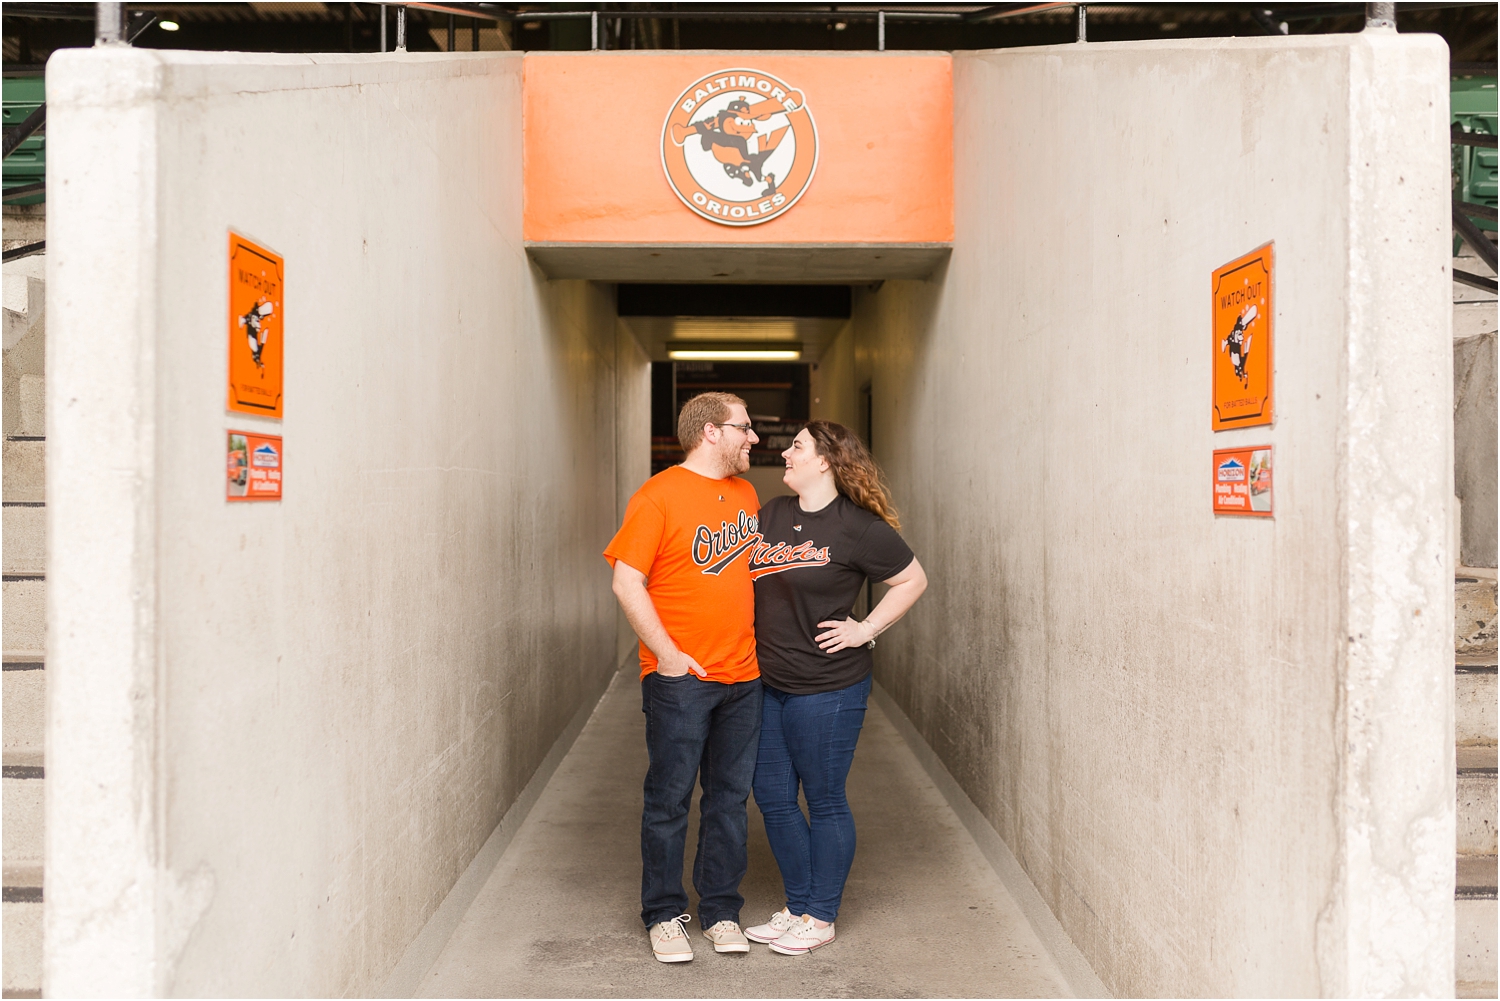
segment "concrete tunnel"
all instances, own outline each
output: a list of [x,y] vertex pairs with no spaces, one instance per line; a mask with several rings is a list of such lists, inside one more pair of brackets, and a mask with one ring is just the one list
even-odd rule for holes
[[[1113,43],[948,53],[640,52],[349,56],[64,49],[49,65],[48,636],[45,992],[62,995],[516,993],[985,993],[1199,995],[1443,995],[1454,983],[1452,388],[1446,48],[1432,35],[1363,34]],[[678,986],[610,936],[638,934],[633,908],[614,909],[610,880],[637,880],[639,858],[602,848],[640,790],[629,630],[618,615],[600,552],[652,462],[652,374],[686,346],[797,343],[809,411],[869,435],[933,587],[876,651],[879,713],[855,768],[869,918],[848,914],[850,942],[907,905],[948,943],[897,963],[878,940],[807,967],[700,968]],[[816,120],[816,162],[768,223],[719,218],[664,179],[663,117],[719,72],[785,80]],[[1274,246],[1275,422],[1214,431],[1210,281],[1216,268]],[[226,409],[226,239],[240,236],[284,261],[284,409],[279,419]],[[621,302],[696,284],[775,304],[795,286],[847,288],[843,316],[624,310]],[[1274,448],[1274,516],[1214,515],[1214,450]],[[228,432],[280,438],[285,480],[275,503],[227,503],[223,475]],[[522,949],[495,923],[521,914],[553,927]]]

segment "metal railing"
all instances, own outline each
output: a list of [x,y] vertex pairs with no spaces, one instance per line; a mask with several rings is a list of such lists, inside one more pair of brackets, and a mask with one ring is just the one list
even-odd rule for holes
[[507,10],[495,4],[435,3],[412,1],[396,7],[413,7],[451,15],[485,18],[496,22],[574,20],[588,20],[590,24],[590,49],[596,51],[606,48],[599,30],[601,17],[606,20],[755,20],[769,17],[779,20],[829,20],[875,22],[877,29],[877,50],[885,51],[886,24],[895,21],[964,23],[979,24],[1016,16],[1066,8],[1078,8],[1078,41],[1086,41],[1086,5],[1075,2],[993,4],[965,12],[950,11],[892,10],[875,8],[841,9],[836,6],[819,10],[750,10],[734,8],[710,10],[586,10],[564,11],[536,10]]
[[[1492,270],[1497,270],[1496,244],[1471,220],[1469,212],[1474,208],[1488,209],[1490,219],[1495,219],[1495,209],[1459,201],[1456,197],[1453,202],[1452,218],[1454,230],[1469,244],[1484,263]],[[1491,292],[1497,292],[1497,280],[1455,269],[1452,276],[1456,282]]]
[[[3,130],[3,155],[0,160],[8,158],[29,138],[45,125],[46,115],[46,103],[42,102],[18,125]],[[18,186],[3,192],[3,200],[8,201],[45,192],[45,181]],[[45,240],[38,242],[4,251],[0,258],[6,262],[45,251]]]
[[[1452,223],[1454,232],[1465,241],[1491,270],[1498,270],[1496,245],[1482,228],[1472,221],[1477,218],[1497,222],[1497,211],[1495,207],[1467,201],[1454,197],[1452,203]],[[1493,149],[1497,148],[1497,135],[1468,132],[1455,125],[1451,129],[1450,142],[1454,145]],[[1497,292],[1497,280],[1454,268],[1453,281],[1489,292]]]
[[[967,10],[910,9],[916,4],[891,9],[877,5],[827,5],[794,10],[783,7],[751,9],[735,5],[708,5],[695,9],[606,9],[603,4],[584,10],[529,9],[522,3],[427,2],[420,0],[376,4],[380,9],[380,52],[388,51],[387,7],[396,7],[397,50],[404,48],[405,9],[411,7],[448,15],[449,52],[455,35],[454,17],[474,18],[473,30],[477,40],[479,19],[494,22],[573,20],[589,20],[591,50],[608,49],[607,39],[600,31],[600,22],[638,20],[837,20],[843,22],[874,22],[878,49],[885,50],[888,24],[901,21],[914,22],[979,24],[1066,8],[1076,8],[1076,41],[1087,41],[1087,3],[1072,2],[987,4]],[[1287,35],[1290,21],[1363,15],[1368,28],[1393,28],[1397,8],[1418,10],[1486,5],[1484,0],[1461,0],[1447,3],[1344,3],[1263,5],[1246,3],[1241,11],[1270,35]],[[129,42],[158,18],[143,11],[126,13],[124,3],[96,3],[97,40],[101,43]],[[43,4],[14,4],[29,16],[38,16]],[[45,16],[78,17],[74,12],[45,13]],[[1155,7],[1155,4],[1127,4],[1114,7]]]
[[46,106],[45,101],[34,110],[18,125],[4,130],[3,147],[3,154],[0,159],[7,158],[26,140],[44,125],[46,116]]

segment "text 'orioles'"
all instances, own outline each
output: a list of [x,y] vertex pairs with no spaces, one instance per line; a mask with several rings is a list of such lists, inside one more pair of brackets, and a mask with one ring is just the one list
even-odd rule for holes
[[701,524],[696,531],[692,551],[692,557],[695,564],[705,568],[702,573],[717,575],[744,551],[762,539],[758,526],[758,519],[741,510],[736,523],[721,522],[721,528],[716,532]]
[[703,574],[718,575],[741,555],[749,553],[748,566],[752,579],[769,574],[802,567],[827,565],[830,559],[828,546],[819,547],[810,541],[792,547],[784,542],[766,543],[759,531],[758,519],[741,511],[736,523],[722,522],[717,532],[702,524],[696,529],[691,556],[695,564],[703,568]]

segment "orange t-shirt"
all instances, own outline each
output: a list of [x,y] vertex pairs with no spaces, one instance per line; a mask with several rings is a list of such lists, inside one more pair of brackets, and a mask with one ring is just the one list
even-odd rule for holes
[[[759,541],[758,500],[754,487],[740,477],[713,480],[676,465],[654,476],[631,497],[622,525],[603,553],[612,566],[618,559],[647,576],[647,590],[661,622],[677,646],[706,670],[708,680],[726,684],[759,678],[754,629],[754,589],[748,570],[749,550]],[[641,642],[642,678],[656,669],[657,657]]]

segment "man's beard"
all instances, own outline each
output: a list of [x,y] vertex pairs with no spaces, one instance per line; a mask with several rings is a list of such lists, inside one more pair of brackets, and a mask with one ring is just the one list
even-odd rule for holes
[[725,477],[745,473],[749,468],[749,456],[742,451],[742,446],[737,445],[730,449],[727,444],[719,456],[721,473]]

